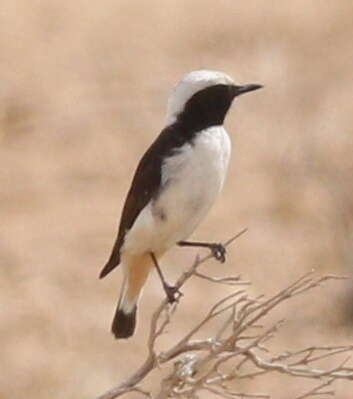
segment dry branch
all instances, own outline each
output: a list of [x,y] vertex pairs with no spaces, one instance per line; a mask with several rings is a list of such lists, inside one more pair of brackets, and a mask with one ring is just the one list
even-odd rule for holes
[[[156,342],[167,326],[177,308],[178,304],[169,305],[165,298],[152,316],[148,340],[148,355],[141,367],[123,383],[101,395],[98,399],[113,399],[132,392],[138,392],[141,396],[157,399],[177,398],[194,399],[202,397],[202,391],[210,392],[216,397],[236,399],[241,398],[270,398],[267,393],[234,392],[230,387],[230,383],[240,379],[255,378],[262,375],[274,372],[296,378],[319,380],[319,384],[310,390],[292,399],[302,399],[322,395],[334,395],[334,391],[324,390],[338,379],[353,381],[353,368],[346,365],[349,359],[339,362],[335,367],[323,369],[316,367],[317,362],[334,356],[353,352],[353,345],[342,346],[309,346],[301,350],[273,355],[264,347],[264,343],[273,337],[281,327],[283,320],[266,329],[258,325],[259,321],[264,321],[268,313],[286,301],[320,286],[327,281],[347,278],[329,274],[314,278],[314,272],[309,272],[268,299],[262,297],[250,298],[244,289],[236,289],[229,295],[216,302],[204,317],[176,343],[166,350],[157,352]],[[201,273],[198,268],[212,256],[201,258],[197,256],[193,264],[177,281],[176,285],[179,289],[193,276],[205,279],[213,284],[225,284],[233,287],[248,285],[249,281],[243,281],[240,276],[226,277],[212,277]],[[153,395],[141,386],[145,379],[156,367],[169,367],[169,373],[160,383],[159,392]],[[204,340],[197,339],[197,335],[210,321],[218,318],[218,328],[214,336]],[[247,230],[243,230],[225,244],[226,247]],[[266,352],[267,358],[260,354]]]

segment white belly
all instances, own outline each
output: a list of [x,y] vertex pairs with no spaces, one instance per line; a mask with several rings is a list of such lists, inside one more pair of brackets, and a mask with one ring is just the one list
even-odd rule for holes
[[152,251],[161,254],[178,241],[186,239],[195,229],[207,213],[223,187],[230,156],[230,142],[228,134],[223,127],[218,126],[209,128],[198,134],[192,144],[186,144],[173,155],[166,159],[162,167],[162,191],[156,200],[146,206],[139,215],[130,231],[127,233],[123,249],[137,253]]

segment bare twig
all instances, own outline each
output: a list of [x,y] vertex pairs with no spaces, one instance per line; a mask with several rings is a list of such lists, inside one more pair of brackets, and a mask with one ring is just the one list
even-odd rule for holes
[[[263,344],[276,335],[283,321],[279,321],[266,329],[260,324],[272,310],[286,301],[308,292],[331,280],[339,280],[348,278],[334,275],[315,276],[313,271],[302,276],[285,288],[267,299],[262,296],[252,298],[243,290],[237,289],[215,303],[209,310],[182,338],[167,349],[157,351],[156,342],[169,324],[178,304],[170,306],[165,298],[152,316],[147,344],[148,348],[148,355],[141,367],[123,383],[103,394],[97,399],[113,399],[128,393],[135,392],[147,397],[158,399],[177,398],[184,399],[197,399],[201,391],[207,391],[218,397],[235,399],[242,398],[269,398],[269,394],[252,392],[246,393],[232,391],[226,384],[240,379],[255,378],[261,375],[274,372],[292,377],[315,380],[320,379],[320,384],[294,399],[302,399],[322,395],[334,395],[334,391],[324,390],[338,380],[353,381],[353,368],[347,366],[348,357],[332,368],[317,368],[315,364],[345,353],[353,353],[353,345],[327,346],[312,346],[292,352],[288,351],[266,359],[258,353],[272,354]],[[180,288],[193,276],[201,278],[212,284],[225,284],[233,288],[242,285],[249,285],[249,281],[241,280],[240,276],[226,277],[212,277],[200,272],[199,267],[213,256],[209,255],[202,258],[197,256],[190,268],[184,272],[176,282],[176,286]],[[161,381],[159,391],[154,396],[140,385],[156,367],[170,367],[167,376]],[[197,339],[198,335],[210,321],[217,319],[219,325],[213,336],[207,339]],[[245,233],[245,229],[223,244],[226,246]]]

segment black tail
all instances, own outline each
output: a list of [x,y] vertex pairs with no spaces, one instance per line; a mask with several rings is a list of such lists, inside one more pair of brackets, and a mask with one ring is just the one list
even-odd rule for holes
[[131,312],[125,313],[122,309],[118,307],[115,314],[112,325],[111,330],[114,335],[116,339],[123,338],[128,338],[133,335],[134,331],[135,331],[136,321],[137,306],[135,305]]

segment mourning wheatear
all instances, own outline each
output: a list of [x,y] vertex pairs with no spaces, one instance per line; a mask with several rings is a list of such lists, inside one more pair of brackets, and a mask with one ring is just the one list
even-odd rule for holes
[[116,338],[128,338],[135,332],[137,305],[144,285],[152,268],[156,266],[169,301],[173,302],[176,298],[177,290],[166,283],[157,262],[172,245],[209,247],[216,259],[223,262],[225,258],[225,248],[220,244],[185,241],[193,232],[208,212],[221,190],[226,176],[231,150],[230,139],[223,125],[225,117],[235,97],[262,87],[258,84],[236,85],[228,75],[217,71],[199,70],[187,74],[175,88],[169,99],[166,126],[140,160],[123,208],[118,235],[109,260],[100,274],[100,279],[121,263],[123,267],[124,279],[119,301],[112,325],[112,331]]

